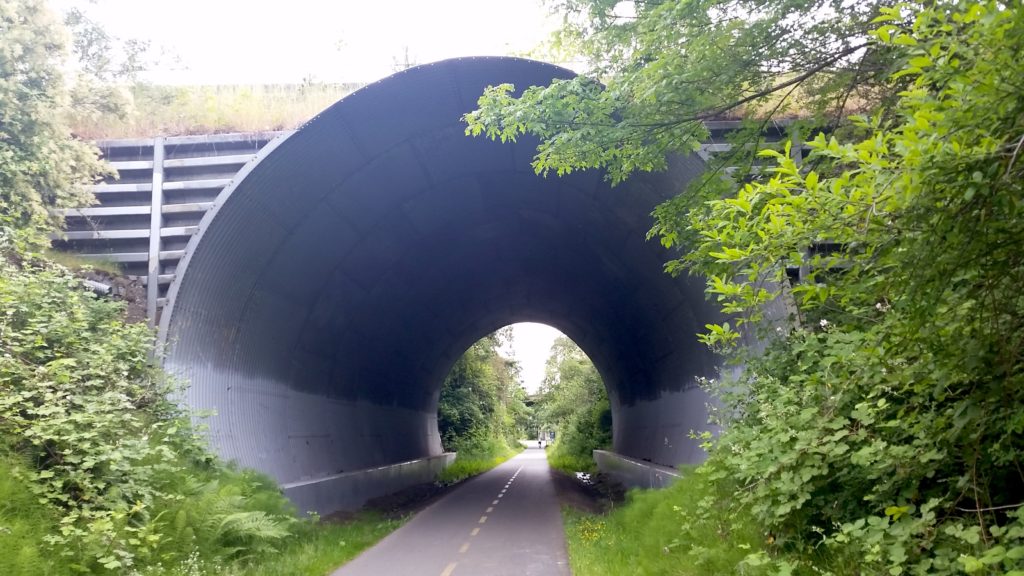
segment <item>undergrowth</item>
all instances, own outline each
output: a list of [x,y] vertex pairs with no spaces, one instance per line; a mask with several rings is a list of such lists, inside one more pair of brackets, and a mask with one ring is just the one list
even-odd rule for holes
[[50,554],[43,541],[47,534],[57,530],[58,517],[54,510],[36,500],[25,481],[19,476],[19,471],[27,468],[30,464],[16,455],[0,449],[0,574],[7,576],[46,576],[70,573],[69,565],[62,556]]
[[458,441],[452,446],[457,454],[455,461],[443,470],[436,480],[439,485],[445,486],[454,484],[487,471],[506,461],[520,452],[522,447],[514,448],[505,443],[502,439],[484,436],[472,436]]
[[323,576],[350,560],[404,523],[405,519],[387,518],[376,512],[361,512],[351,519],[338,523],[327,522],[304,527],[296,536],[277,553],[261,559],[259,563],[233,567],[224,572],[224,576]]
[[607,396],[602,396],[600,400],[571,414],[559,428],[559,434],[555,442],[550,448],[547,455],[549,465],[564,472],[571,474],[578,472],[593,473],[597,471],[596,464],[593,458],[593,449],[605,449],[611,446],[611,411]]
[[[294,555],[287,565],[325,571],[341,563],[395,527],[396,523],[368,516],[347,526],[322,525],[299,518],[274,481],[254,471],[236,469],[213,456],[194,428],[188,413],[173,402],[179,387],[149,362],[151,334],[145,326],[124,324],[121,304],[98,298],[63,267],[29,255],[3,251],[0,266],[0,574],[169,574],[176,575],[284,573],[282,559]],[[352,545],[331,544],[335,539]]]
[[563,511],[571,566],[575,576],[620,576],[626,574],[641,576],[667,575],[696,576],[741,574],[747,575],[768,574],[766,570],[744,559],[764,549],[773,539],[744,508],[728,504],[735,486],[713,480],[707,466],[685,471],[683,477],[670,487],[660,490],[635,490],[628,493],[626,502],[605,515],[587,513],[566,507]]

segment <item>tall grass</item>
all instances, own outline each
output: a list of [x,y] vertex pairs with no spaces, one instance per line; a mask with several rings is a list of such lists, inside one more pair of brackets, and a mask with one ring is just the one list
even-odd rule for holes
[[296,85],[196,86],[164,86],[140,84],[124,88],[121,92],[126,103],[115,112],[106,113],[84,108],[74,112],[70,122],[76,136],[85,139],[101,139],[176,135],[287,130],[296,128],[335,102],[358,88],[357,84],[315,84]]
[[28,468],[29,464],[17,455],[0,450],[0,574],[7,576],[52,576],[72,573],[70,567],[62,557],[52,553],[45,544],[46,535],[58,529],[58,520],[52,509],[38,502],[24,481],[17,477],[16,470]]
[[571,566],[575,576],[621,576],[626,574],[641,576],[697,576],[739,574],[761,574],[760,567],[743,563],[747,556],[762,549],[769,537],[743,510],[724,507],[720,504],[728,488],[714,480],[704,469],[686,472],[682,479],[666,489],[654,491],[633,491],[628,494],[626,503],[606,515],[591,515],[566,507],[564,515]]
[[406,519],[387,518],[375,512],[362,512],[350,520],[340,523],[326,523],[313,526],[275,555],[263,558],[259,563],[231,569],[225,572],[225,576],[323,576],[349,561],[403,524]]

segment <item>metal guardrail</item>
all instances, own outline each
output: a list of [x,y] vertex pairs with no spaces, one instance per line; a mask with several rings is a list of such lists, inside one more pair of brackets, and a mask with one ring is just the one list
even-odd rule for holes
[[275,138],[284,136],[290,132],[260,132],[134,139],[103,140],[96,143],[117,175],[91,187],[97,201],[95,205],[61,211],[66,223],[66,231],[53,237],[54,248],[76,253],[85,259],[115,263],[129,276],[137,278],[147,289],[147,316],[151,325],[155,323],[164,304],[168,287],[174,279],[178,262],[184,257],[189,238],[196,232],[203,216],[214,204],[216,198],[243,166],[254,159],[262,147]]

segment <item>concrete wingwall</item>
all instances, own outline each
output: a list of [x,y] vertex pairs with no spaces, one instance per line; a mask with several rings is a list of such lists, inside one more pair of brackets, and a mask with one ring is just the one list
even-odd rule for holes
[[[665,275],[662,264],[674,255],[645,238],[654,206],[677,193],[705,168],[698,156],[675,159],[667,173],[638,176],[613,189],[597,172],[582,172],[562,178],[536,176],[531,164],[537,142],[527,137],[511,145],[466,137],[461,119],[486,86],[508,82],[520,89],[573,75],[549,64],[513,58],[469,58],[441,62],[404,71],[346,97],[293,134],[267,147],[224,189],[190,241],[168,294],[160,332],[167,351],[164,366],[190,380],[189,405],[217,413],[208,420],[212,442],[222,455],[268,473],[286,485],[332,484],[339,475],[442,455],[435,417],[440,386],[451,366],[473,342],[507,323],[541,321],[566,333],[593,359],[610,392],[616,453],[671,466],[703,458],[688,431],[706,428],[705,394],[696,387],[696,376],[715,377],[720,360],[695,339],[705,324],[720,319],[715,307],[705,300],[701,279]],[[302,506],[327,513],[339,501],[325,492],[307,488]]]

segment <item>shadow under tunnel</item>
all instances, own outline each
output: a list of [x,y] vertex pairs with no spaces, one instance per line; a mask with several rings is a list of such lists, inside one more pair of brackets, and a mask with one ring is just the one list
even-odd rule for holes
[[170,292],[161,327],[168,369],[189,379],[188,405],[217,413],[208,420],[212,444],[222,456],[273,475],[307,509],[328,512],[347,505],[325,490],[296,494],[347,473],[442,455],[436,416],[440,386],[452,365],[472,343],[503,325],[519,322],[543,322],[567,334],[592,358],[608,388],[613,414],[615,452],[669,466],[702,458],[688,431],[706,426],[706,395],[696,387],[695,376],[715,376],[718,360],[694,335],[719,317],[698,279],[669,277],[662,269],[670,255],[656,242],[645,241],[652,209],[705,169],[697,157],[677,159],[666,173],[638,176],[613,189],[595,171],[548,179],[536,175],[530,165],[537,141],[502,144],[465,136],[461,115],[472,109],[485,86],[508,82],[520,89],[572,76],[572,72],[543,63],[513,58],[470,58],[445,61],[404,71],[363,89],[333,105],[288,138],[267,147],[222,194],[193,239]]

